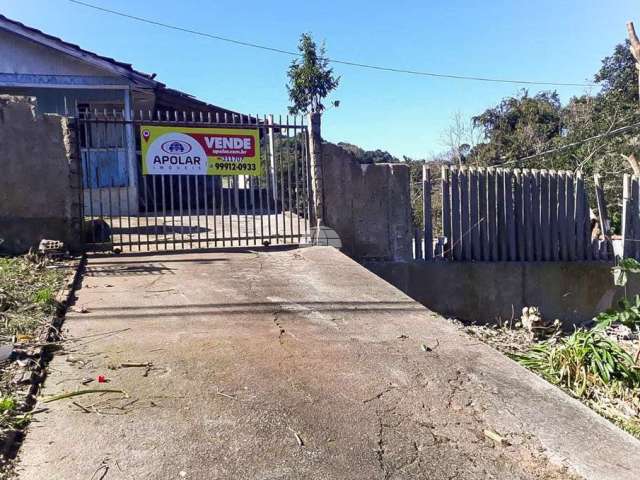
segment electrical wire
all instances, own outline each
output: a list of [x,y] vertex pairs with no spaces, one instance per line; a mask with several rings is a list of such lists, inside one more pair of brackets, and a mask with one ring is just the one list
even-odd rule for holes
[[501,163],[500,166],[517,163],[524,161],[533,159],[562,151],[576,147],[588,142],[607,137],[612,136],[640,127],[640,122],[639,122],[625,126],[603,133],[552,149],[542,152],[517,159]]
[[[329,58],[329,62],[336,64],[387,72],[441,78],[497,83],[550,86],[592,87],[596,85],[592,83],[557,82],[547,81],[521,80],[461,75],[413,70],[362,63],[352,61]],[[129,19],[165,28],[243,46],[297,57],[301,57],[301,53],[245,41],[177,26],[103,7],[77,0],[68,0],[69,2],[103,12],[123,17]]]

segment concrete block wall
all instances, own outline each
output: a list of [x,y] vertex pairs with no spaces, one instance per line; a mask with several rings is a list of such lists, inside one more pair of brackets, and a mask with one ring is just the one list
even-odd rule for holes
[[[427,307],[443,315],[469,322],[486,323],[492,324],[520,318],[523,306],[538,306],[545,320],[560,319],[566,329],[586,323],[599,313],[615,305],[624,294],[624,289],[614,286],[611,270],[613,264],[608,262],[436,262],[413,261],[409,262],[365,262],[367,268]],[[630,296],[640,292],[640,281],[631,274],[626,292]]]
[[412,256],[412,240],[409,166],[402,164],[361,164],[348,152],[338,146],[328,143],[322,143],[322,165],[324,181],[323,189],[324,203],[324,220],[326,225],[334,229],[339,235],[343,244],[343,252],[356,259],[378,259],[409,260]]
[[79,160],[76,153],[75,136],[70,119],[57,115],[37,115],[34,98],[0,95],[0,198],[0,252],[13,254],[26,252],[30,247],[36,247],[43,238],[61,240],[72,249],[80,248],[80,187],[81,177]]

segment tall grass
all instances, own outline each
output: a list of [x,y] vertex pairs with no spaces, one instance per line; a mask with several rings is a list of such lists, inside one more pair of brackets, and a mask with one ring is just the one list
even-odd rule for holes
[[595,387],[613,388],[622,387],[633,389],[640,387],[640,370],[636,368],[634,360],[621,346],[605,337],[601,330],[597,329],[589,330],[579,329],[567,337],[555,340],[543,342],[533,346],[528,352],[513,357],[524,366],[538,373],[550,382],[564,387],[578,397],[589,396],[590,388]]
[[5,337],[20,333],[30,333],[50,315],[57,309],[55,295],[61,286],[63,277],[63,271],[51,268],[44,262],[36,263],[25,257],[6,257],[0,259],[0,337]]

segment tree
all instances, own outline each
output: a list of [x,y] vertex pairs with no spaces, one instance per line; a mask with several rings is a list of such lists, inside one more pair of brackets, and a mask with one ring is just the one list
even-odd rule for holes
[[333,69],[329,67],[329,60],[326,56],[324,43],[318,47],[310,34],[305,33],[301,35],[298,47],[301,59],[293,59],[288,71],[289,83],[287,87],[291,103],[289,110],[290,114],[321,113],[325,108],[323,101],[338,86],[340,78],[333,75]]
[[344,142],[339,142],[337,145],[343,149],[351,153],[358,162],[362,164],[389,163],[395,163],[399,162],[399,159],[388,152],[378,149],[371,151],[367,151],[355,145]]
[[473,147],[480,143],[483,137],[481,129],[471,121],[466,120],[460,111],[453,114],[451,125],[443,131],[441,138],[441,142],[447,149],[447,156],[451,162],[461,165],[466,164]]
[[528,90],[523,90],[516,96],[503,99],[496,107],[490,108],[481,114],[472,118],[474,125],[482,130],[486,141],[477,145],[468,153],[475,163],[483,165],[496,165],[541,152],[549,147],[552,142],[561,135],[561,105],[557,92],[542,92],[530,97]]
[[[622,173],[640,172],[636,159],[640,151],[639,129],[631,129],[610,135],[605,134],[640,121],[640,106],[638,102],[638,71],[632,42],[628,40],[615,47],[611,55],[604,58],[594,78],[600,89],[596,94],[585,94],[571,98],[565,105],[561,105],[556,92],[543,92],[531,97],[526,90],[514,97],[505,98],[497,105],[474,117],[473,121],[482,131],[484,138],[466,157],[466,163],[484,166],[506,164],[511,167],[567,170],[582,172],[587,182],[591,184],[594,173],[603,177],[609,210],[612,217],[619,218]],[[565,145],[575,145],[570,148],[556,150]],[[586,191],[592,192],[594,188],[590,185]],[[583,140],[598,136],[589,142]],[[535,155],[527,160],[521,159]]]

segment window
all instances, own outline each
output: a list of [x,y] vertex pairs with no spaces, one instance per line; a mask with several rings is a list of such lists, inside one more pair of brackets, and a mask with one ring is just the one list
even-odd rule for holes
[[81,120],[79,127],[80,144],[83,162],[83,177],[84,185],[90,188],[125,187],[129,185],[128,164],[128,158],[126,146],[126,131],[121,104],[108,103],[96,104],[78,104],[78,116]]

